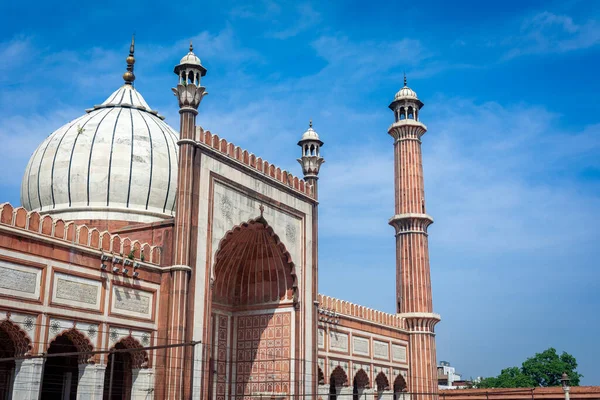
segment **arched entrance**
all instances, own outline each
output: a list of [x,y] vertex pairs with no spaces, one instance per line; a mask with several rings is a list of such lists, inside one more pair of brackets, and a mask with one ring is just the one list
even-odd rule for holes
[[366,373],[362,368],[356,374],[353,381],[353,400],[359,400],[363,392],[369,385],[369,379]]
[[[4,362],[0,362],[0,400],[8,400],[11,393],[11,385],[14,374],[15,366],[15,361],[6,361]],[[0,358],[7,358],[15,356],[15,349],[14,344],[9,336],[4,329],[0,329]]]
[[401,393],[406,391],[407,388],[405,378],[401,375],[399,375],[395,378],[394,383],[394,400],[397,400],[402,399]]
[[210,386],[211,398],[225,398],[240,399],[252,396],[267,396],[279,393],[292,393],[291,361],[295,359],[295,349],[292,344],[297,290],[295,271],[290,254],[262,216],[234,228],[224,236],[215,257],[214,278],[212,286],[212,350],[210,366]]
[[[78,331],[74,329],[70,329],[57,336],[51,343],[47,352],[48,356],[45,362],[42,383],[42,398],[52,400],[63,400],[67,399],[74,400],[77,398],[77,389],[79,373],[79,365],[88,363],[89,352],[94,348],[89,341]],[[81,353],[77,355],[60,355],[64,353]]]
[[[6,358],[19,357],[28,353],[31,349],[31,342],[26,333],[10,320],[5,320],[0,323],[0,358]],[[16,362],[13,360],[0,362],[0,400],[3,400],[11,398],[15,375]]]
[[338,395],[340,394],[341,388],[347,384],[348,380],[347,376],[344,370],[338,365],[332,372],[330,376],[330,391],[329,400],[336,400]]
[[[117,350],[121,350],[128,349],[133,351],[109,353],[107,365],[105,372],[103,400],[126,400],[131,399],[132,391],[134,384],[134,371],[146,366],[148,361],[148,355],[142,348],[141,344],[130,335],[117,343],[113,348]],[[133,349],[140,349],[136,351]]]

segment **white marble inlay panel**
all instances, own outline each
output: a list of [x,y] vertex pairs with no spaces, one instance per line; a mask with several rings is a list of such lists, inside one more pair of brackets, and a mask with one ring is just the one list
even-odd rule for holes
[[112,312],[123,315],[137,317],[148,318],[152,318],[153,293],[140,290],[118,286],[113,286],[112,301]]
[[395,344],[392,344],[392,355],[393,361],[397,361],[406,362],[407,360],[407,354],[406,347],[404,346],[399,345]]
[[29,299],[39,299],[40,294],[41,276],[42,269],[28,267],[5,261],[0,261],[0,293],[10,295],[28,298]]
[[374,339],[373,344],[374,357],[379,358],[383,358],[388,359],[389,357],[389,344],[385,342],[381,342]]
[[368,356],[370,354],[369,347],[369,340],[365,338],[359,337],[353,337],[353,351],[355,354],[366,355]]
[[102,282],[61,273],[54,273],[54,280],[52,298],[53,302],[61,304],[97,310],[100,310]]
[[332,349],[345,352],[348,351],[348,334],[333,331],[329,331],[329,348]]
[[324,330],[319,328],[318,331],[318,348],[324,348],[324,334],[325,336]]

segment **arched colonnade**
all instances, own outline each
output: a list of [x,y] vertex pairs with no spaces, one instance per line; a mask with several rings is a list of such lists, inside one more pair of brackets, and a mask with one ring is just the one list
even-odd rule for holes
[[[84,334],[75,328],[65,330],[57,334],[47,346],[44,357],[30,357],[33,348],[31,338],[15,323],[8,319],[0,322],[0,361],[0,381],[0,400],[40,399],[51,400],[102,399],[108,400],[121,399],[152,399],[153,373],[148,367],[148,354],[137,340],[130,335],[119,340],[110,349],[131,351],[108,353],[102,358],[95,358],[92,354],[94,346]],[[96,362],[104,358],[105,363]]]

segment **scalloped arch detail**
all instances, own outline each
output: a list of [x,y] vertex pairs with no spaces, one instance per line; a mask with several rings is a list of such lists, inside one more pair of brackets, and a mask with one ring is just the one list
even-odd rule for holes
[[236,226],[226,233],[220,241],[212,271],[213,281],[213,300],[218,303],[235,305],[240,304],[254,304],[292,300],[294,304],[298,302],[297,278],[295,268],[290,254],[273,229],[262,216]]
[[14,356],[17,357],[27,355],[31,352],[32,348],[32,342],[27,333],[16,324],[8,319],[0,322],[0,329],[4,331],[8,336],[11,340],[14,348]]

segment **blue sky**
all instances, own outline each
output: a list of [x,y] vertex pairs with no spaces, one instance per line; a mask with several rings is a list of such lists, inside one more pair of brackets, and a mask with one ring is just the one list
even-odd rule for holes
[[437,328],[438,360],[448,360],[468,377],[494,375],[551,346],[576,356],[584,384],[600,384],[598,339],[600,331],[600,279],[598,273],[600,226],[600,80],[600,3],[593,1],[434,1],[256,2],[245,5],[238,1],[198,2],[45,2],[34,0],[24,10],[20,3],[4,4],[0,13],[0,170],[0,200],[18,204],[21,175],[33,150],[52,131],[104,99],[121,84],[131,32],[136,32],[136,85],[151,106],[165,115],[171,126],[178,128],[177,102],[169,90],[177,80],[171,69],[186,52],[190,38],[208,73],[203,82],[210,94],[202,103],[198,124],[300,176],[298,140],[311,117],[325,144],[320,184],[320,292],[389,312],[394,312],[395,248],[393,230],[386,222],[393,212],[392,139],[385,133],[394,116],[387,106],[401,85],[404,70],[410,85],[426,104],[420,117],[430,130],[423,139],[427,210],[437,221],[430,228],[430,248],[435,310],[444,318]]

